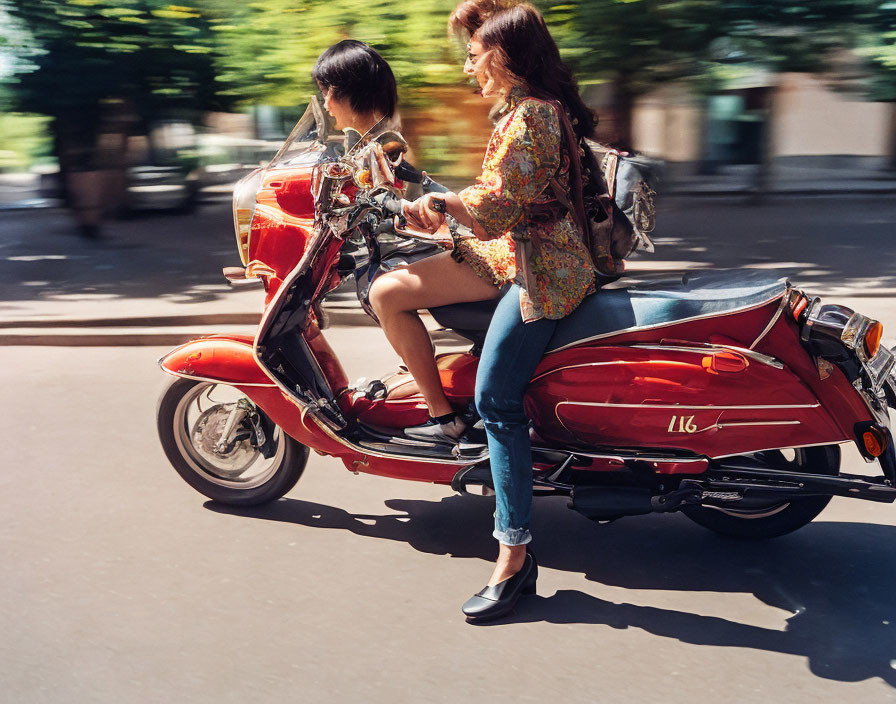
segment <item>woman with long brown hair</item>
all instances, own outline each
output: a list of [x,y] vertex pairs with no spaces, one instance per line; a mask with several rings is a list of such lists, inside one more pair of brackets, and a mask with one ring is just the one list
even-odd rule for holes
[[476,406],[486,428],[496,497],[494,537],[499,541],[499,558],[487,586],[463,605],[463,612],[471,621],[495,618],[511,610],[521,594],[534,592],[538,566],[527,549],[532,493],[532,460],[522,396],[559,320],[572,312],[594,287],[592,262],[582,239],[581,177],[577,141],[592,132],[596,118],[579,97],[575,80],[563,61],[540,13],[531,4],[512,4],[506,0],[465,0],[452,13],[450,27],[470,37],[465,72],[476,79],[483,97],[501,99],[500,117],[489,144],[478,183],[457,193],[424,196],[409,207],[406,214],[413,225],[434,233],[445,219],[429,207],[432,197],[444,198],[448,214],[472,229],[476,237],[461,244],[462,264],[442,254],[380,278],[370,298],[390,341],[404,359],[429,404],[432,417],[430,425],[406,432],[409,436],[441,440],[456,438],[465,428],[445,398],[425,331],[416,315],[416,309],[454,302],[494,298],[503,284],[514,283],[499,303],[486,337],[477,375]]

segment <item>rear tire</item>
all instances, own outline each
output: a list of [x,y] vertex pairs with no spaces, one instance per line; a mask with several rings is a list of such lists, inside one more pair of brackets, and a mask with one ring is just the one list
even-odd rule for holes
[[[682,510],[691,520],[705,528],[725,536],[744,539],[767,539],[781,536],[795,531],[809,523],[827,506],[832,496],[798,498],[788,502],[750,511],[741,511],[702,506],[687,507]],[[835,445],[756,453],[760,455],[778,454],[780,458],[775,457],[775,467],[789,471],[833,475],[839,474],[840,458],[840,447]],[[788,458],[785,453],[792,454],[792,459]]]
[[[303,473],[308,459],[309,449],[269,422],[264,423],[269,428],[273,428],[274,456],[268,459],[246,439],[233,443],[227,453],[219,454],[209,451],[209,443],[217,439],[214,431],[219,430],[236,399],[245,396],[232,386],[175,377],[162,392],[157,406],[157,425],[161,443],[167,457],[180,476],[197,491],[217,502],[234,506],[260,505],[280,498],[293,488]],[[211,395],[219,389],[229,398],[228,402],[212,400]],[[203,396],[209,399],[207,409],[203,411],[201,401]]]

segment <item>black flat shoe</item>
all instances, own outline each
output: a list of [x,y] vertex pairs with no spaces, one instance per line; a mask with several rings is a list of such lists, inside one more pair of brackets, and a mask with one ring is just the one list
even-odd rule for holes
[[513,576],[493,586],[487,586],[464,603],[462,610],[468,620],[479,622],[498,618],[512,611],[521,595],[530,595],[535,593],[538,570],[534,557],[527,552],[523,567]]

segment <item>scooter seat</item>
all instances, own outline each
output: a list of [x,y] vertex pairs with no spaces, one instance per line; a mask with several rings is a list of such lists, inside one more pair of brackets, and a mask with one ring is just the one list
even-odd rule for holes
[[624,278],[587,297],[572,314],[560,321],[546,351],[551,352],[571,345],[625,331],[734,312],[755,307],[779,298],[787,289],[787,280],[764,271],[750,270],[689,271],[678,277],[628,279]]
[[460,303],[431,308],[429,312],[439,324],[454,331],[470,340],[477,346],[481,346],[497,305],[501,297],[500,296],[492,300],[468,303]]
[[[636,279],[625,277],[588,296],[572,314],[560,321],[548,347],[548,353],[587,340],[595,339],[627,330],[679,322],[690,319],[729,313],[763,304],[781,296],[786,290],[787,280],[759,270],[716,270],[687,272],[680,276],[640,277]],[[431,314],[442,325],[481,345],[500,297],[490,301],[454,304],[430,309]]]

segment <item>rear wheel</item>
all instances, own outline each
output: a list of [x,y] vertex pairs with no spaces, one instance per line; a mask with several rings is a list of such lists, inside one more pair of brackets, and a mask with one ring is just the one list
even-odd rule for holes
[[[181,477],[196,490],[213,500],[225,504],[241,506],[263,504],[281,497],[293,488],[305,469],[310,450],[277,427],[236,388],[225,384],[174,378],[163,391],[158,403],[157,422],[160,440],[167,457]],[[228,422],[235,409],[238,413],[227,444],[220,443]],[[263,434],[267,442],[258,442]]]
[[[684,513],[696,523],[717,533],[731,537],[751,539],[764,539],[776,537],[795,531],[812,521],[830,502],[831,496],[811,496],[773,504],[756,506],[748,509],[734,509],[704,506],[694,506],[683,509]],[[766,451],[748,456],[772,468],[792,472],[834,475],[839,474],[840,450],[838,445]]]

